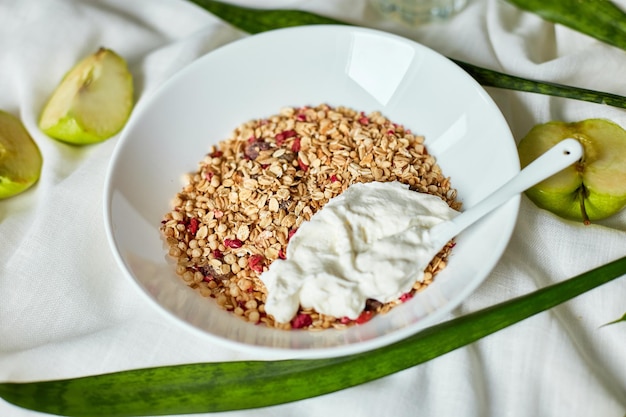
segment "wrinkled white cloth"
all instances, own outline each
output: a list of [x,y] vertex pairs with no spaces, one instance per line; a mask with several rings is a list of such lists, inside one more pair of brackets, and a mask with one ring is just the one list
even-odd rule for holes
[[[36,122],[42,106],[62,75],[82,57],[105,45],[126,58],[136,81],[137,99],[142,99],[180,69],[215,48],[248,35],[233,28],[185,0],[0,0],[0,108],[20,118],[39,146],[45,159],[40,183],[20,196],[0,201],[0,381],[22,381],[63,378],[167,364],[244,359],[251,357],[212,344],[156,313],[126,279],[113,259],[105,236],[102,209],[103,181],[117,137],[91,147],[75,148],[50,139],[38,130]],[[311,416],[330,415],[371,416],[564,416],[626,416],[626,323],[601,326],[626,314],[626,279],[622,277],[564,304],[434,360],[379,380],[318,398],[262,409],[223,413],[229,416]],[[271,0],[262,6],[297,8],[404,35],[450,57],[508,73],[626,95],[626,52],[565,28],[545,21],[502,0],[470,0],[466,9],[449,21],[415,28],[401,27],[378,16],[365,0]],[[482,286],[450,316],[462,315],[565,279],[626,255],[626,212],[591,226],[566,221],[538,208],[524,197],[516,229],[504,256]],[[573,121],[594,117],[609,118],[626,128],[626,110],[590,103],[490,88],[489,92],[505,116],[517,141],[534,125],[551,120]],[[41,416],[0,400],[0,415],[10,417]],[[237,0],[240,5],[260,3],[255,0]]]

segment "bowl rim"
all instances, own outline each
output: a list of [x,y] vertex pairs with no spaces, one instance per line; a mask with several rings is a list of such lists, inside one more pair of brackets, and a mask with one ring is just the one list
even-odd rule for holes
[[481,85],[456,63],[430,48],[414,40],[398,35],[380,30],[353,26],[333,25],[313,25],[277,29],[241,38],[221,46],[199,57],[178,71],[153,90],[141,96],[127,124],[122,131],[116,144],[106,174],[104,191],[104,211],[105,229],[111,251],[122,272],[148,301],[163,315],[208,340],[233,348],[238,351],[260,353],[265,356],[312,357],[333,357],[373,350],[397,342],[417,333],[430,326],[438,323],[481,285],[500,259],[512,235],[519,212],[520,196],[516,196],[506,204],[512,213],[509,223],[501,229],[502,236],[506,236],[506,242],[499,252],[485,268],[487,272],[481,280],[475,280],[472,285],[468,285],[444,306],[426,317],[429,324],[425,326],[418,326],[414,323],[385,335],[356,343],[320,348],[290,348],[250,344],[211,333],[187,321],[170,311],[157,300],[139,283],[120,252],[112,224],[113,220],[111,202],[114,185],[113,178],[117,162],[131,136],[132,127],[141,120],[144,110],[148,108],[174,85],[191,71],[217,53],[235,45],[242,45],[261,38],[268,39],[277,36],[289,36],[295,32],[313,32],[321,30],[329,30],[366,33],[391,38],[407,44],[441,60],[445,59],[456,72],[467,81],[494,111],[501,117],[501,121],[506,122],[500,110]]

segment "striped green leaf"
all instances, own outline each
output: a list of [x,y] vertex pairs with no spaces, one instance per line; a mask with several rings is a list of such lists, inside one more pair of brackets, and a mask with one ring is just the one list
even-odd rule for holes
[[605,324],[604,326],[609,326],[607,325],[615,324],[621,322],[626,322],[626,312],[622,317],[618,319],[611,322]]
[[327,359],[271,361],[248,361],[190,364],[143,369],[72,379],[24,383],[0,383],[0,397],[18,406],[47,413],[69,416],[112,417],[200,413],[255,408],[286,403],[327,394],[380,378],[417,365],[474,342],[497,331],[555,306],[594,288],[626,274],[626,256],[599,268],[501,304],[433,326],[411,337],[384,348],[349,356]]
[[[551,21],[567,25],[609,43],[626,49],[626,15],[608,0],[589,1],[571,0],[507,0],[513,4],[534,12]],[[349,23],[301,10],[249,8],[213,0],[189,0],[193,3],[228,23],[246,32],[253,34],[275,29],[314,24],[339,24],[348,25]],[[484,86],[548,95],[597,103],[626,109],[626,97],[608,93],[555,83],[528,79],[480,67],[458,60],[452,60]],[[607,21],[613,22],[608,30],[606,27]]]

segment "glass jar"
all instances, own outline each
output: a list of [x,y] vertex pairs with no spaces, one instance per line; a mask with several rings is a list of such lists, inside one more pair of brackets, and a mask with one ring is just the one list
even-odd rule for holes
[[449,18],[463,9],[466,5],[468,0],[370,0],[375,9],[384,16],[412,26],[435,21],[442,21]]

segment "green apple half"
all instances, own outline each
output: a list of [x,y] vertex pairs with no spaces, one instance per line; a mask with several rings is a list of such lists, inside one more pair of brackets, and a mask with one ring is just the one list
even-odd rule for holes
[[104,141],[119,132],[125,124],[133,107],[133,79],[124,59],[108,48],[100,48],[97,52],[87,57],[74,66],[64,77],[46,104],[40,117],[39,126],[45,133],[54,138],[74,144],[89,144]]
[[0,199],[8,198],[24,191],[32,186],[39,179],[43,162],[40,150],[19,119],[6,112],[0,111]]
[[535,126],[518,144],[518,150],[522,167],[527,165],[558,142],[566,138],[575,138],[584,146],[584,157],[577,163],[563,170],[526,191],[526,195],[537,205],[567,219],[589,222],[606,218],[618,212],[626,206],[626,131],[614,122],[602,119],[589,119],[570,123],[555,121]]

